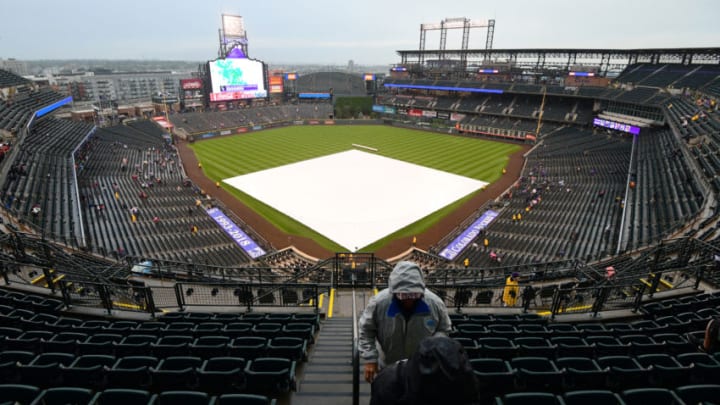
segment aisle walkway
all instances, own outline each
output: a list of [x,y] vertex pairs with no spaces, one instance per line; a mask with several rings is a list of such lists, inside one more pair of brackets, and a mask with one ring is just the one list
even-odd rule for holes
[[[303,375],[299,377],[298,391],[292,394],[291,405],[352,405],[352,360],[351,356],[352,340],[352,317],[335,317],[324,321],[308,361],[304,368]],[[360,387],[360,404],[367,404],[369,400],[370,385],[361,380]]]

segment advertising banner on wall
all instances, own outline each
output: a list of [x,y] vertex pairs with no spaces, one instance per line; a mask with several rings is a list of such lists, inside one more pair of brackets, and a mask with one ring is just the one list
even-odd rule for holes
[[465,118],[465,115],[463,114],[455,113],[451,113],[450,116],[450,120],[453,121],[460,121]]
[[397,108],[388,106],[380,105],[373,105],[372,107],[372,111],[375,112],[383,113],[388,114],[396,114],[396,109]]
[[207,214],[244,250],[250,257],[254,259],[267,253],[229,218],[218,208],[212,208],[207,210]]
[[481,230],[485,229],[498,215],[498,212],[492,210],[488,210],[449,244],[446,248],[441,251],[439,255],[449,260],[452,260],[464,249],[479,235]]
[[199,90],[203,88],[203,86],[202,79],[196,78],[192,78],[194,79],[182,79],[180,80],[181,84],[181,88],[184,90]]

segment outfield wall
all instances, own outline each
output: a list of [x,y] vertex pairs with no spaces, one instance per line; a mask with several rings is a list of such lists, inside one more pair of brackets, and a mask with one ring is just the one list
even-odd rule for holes
[[195,133],[191,134],[195,140],[201,140],[224,136],[241,134],[260,131],[268,129],[292,126],[301,126],[350,125],[383,125],[387,123],[383,120],[369,119],[311,119],[307,120],[298,120],[286,122],[268,123],[261,125],[234,127],[236,128],[227,128],[220,130]]
[[[199,132],[193,133],[185,136],[192,136],[196,140],[201,140],[214,138],[224,136],[241,134],[260,131],[268,129],[292,126],[339,125],[383,125],[427,131],[448,134],[446,133],[455,134],[459,132],[453,127],[433,127],[420,122],[410,121],[401,121],[386,119],[310,119],[306,120],[299,120],[262,124],[264,125],[244,126],[229,128],[224,128],[220,130]],[[182,133],[176,135],[183,137]]]

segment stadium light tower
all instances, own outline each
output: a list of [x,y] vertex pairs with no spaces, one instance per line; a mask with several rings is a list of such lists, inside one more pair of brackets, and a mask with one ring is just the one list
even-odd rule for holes
[[[467,51],[469,44],[469,37],[471,28],[480,28],[487,27],[487,33],[485,49],[487,51],[491,50],[493,40],[495,23],[495,19],[485,20],[473,20],[463,17],[458,18],[447,18],[438,23],[426,23],[420,25],[420,42],[419,46],[420,54],[420,64],[424,63],[424,56],[422,52],[425,50],[426,42],[426,32],[433,30],[440,30],[440,51],[446,50],[447,32],[450,29],[463,29],[462,38],[461,51]],[[465,66],[467,57],[465,52],[461,52],[461,61]]]
[[244,56],[248,57],[248,44],[247,35],[245,30],[243,17],[235,15],[222,14],[222,27],[219,31],[219,57],[222,58],[226,57],[233,49],[240,48]]

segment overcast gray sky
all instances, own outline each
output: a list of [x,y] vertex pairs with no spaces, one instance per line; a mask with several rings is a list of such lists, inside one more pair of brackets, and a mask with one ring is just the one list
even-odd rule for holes
[[[217,57],[218,31],[223,13],[243,16],[249,40],[249,56],[272,63],[301,63],[344,64],[351,59],[358,64],[372,65],[396,63],[400,60],[395,51],[419,49],[420,23],[435,23],[447,18],[496,19],[494,48],[647,48],[670,47],[720,47],[720,0],[607,0],[603,1],[535,0],[376,0],[354,1],[332,0],[259,0],[246,1],[210,0],[139,0],[109,1],[85,0],[1,0],[2,19],[0,23],[0,58],[34,59],[121,59],[208,60]],[[484,48],[486,29],[472,29],[469,48]],[[448,34],[447,49],[461,48],[461,29]],[[439,31],[432,31],[427,35],[426,49],[439,49]]]

